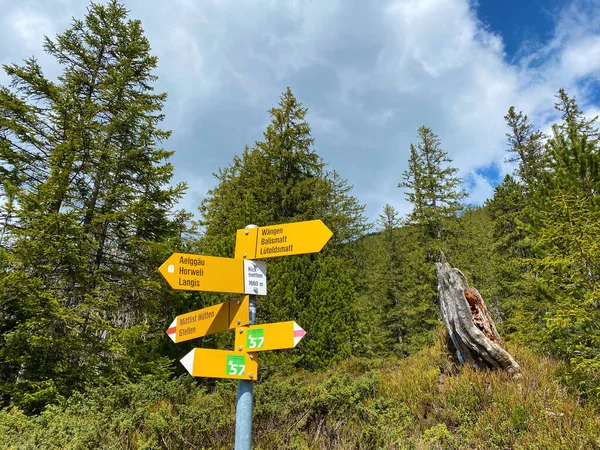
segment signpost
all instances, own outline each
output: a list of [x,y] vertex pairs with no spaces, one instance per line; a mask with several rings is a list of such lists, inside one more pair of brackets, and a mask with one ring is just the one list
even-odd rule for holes
[[249,295],[242,298],[208,307],[203,309],[177,316],[166,331],[167,335],[176,343],[182,342],[193,339],[205,336],[248,324],[249,322]]
[[235,333],[235,349],[239,352],[253,352],[283,349],[294,348],[306,333],[296,322],[292,321],[282,322],[242,327]]
[[246,261],[235,259],[192,254],[174,253],[160,266],[159,271],[173,289],[245,294],[266,295],[266,266],[264,262]]
[[235,254],[235,259],[260,259],[319,252],[331,237],[333,233],[320,219],[308,221],[237,230]]
[[271,350],[294,348],[307,333],[293,321],[255,325],[256,307],[256,295],[266,295],[266,262],[252,260],[275,257],[319,252],[333,234],[320,219],[302,222],[261,227],[250,225],[236,232],[235,259],[201,255],[174,253],[160,266],[159,271],[173,289],[244,294],[249,294],[242,298],[177,316],[167,330],[167,334],[176,343],[235,328],[235,351],[195,348],[180,360],[182,364],[192,376],[201,377],[238,379],[236,412],[235,450],[250,450],[252,434],[253,381],[257,379],[257,352]]
[[180,360],[181,363],[192,376],[198,377],[221,378],[228,378],[242,380],[252,380],[257,378],[257,368],[256,355],[223,350],[215,350],[211,349],[195,348]]

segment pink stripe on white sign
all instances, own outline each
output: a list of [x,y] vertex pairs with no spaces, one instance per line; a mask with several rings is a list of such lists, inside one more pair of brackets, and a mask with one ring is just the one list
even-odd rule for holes
[[298,324],[294,322],[294,348],[298,343],[306,334],[306,333]]

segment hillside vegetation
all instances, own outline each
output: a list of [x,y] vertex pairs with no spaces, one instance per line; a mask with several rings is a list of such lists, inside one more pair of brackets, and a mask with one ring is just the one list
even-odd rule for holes
[[[559,386],[554,373],[563,367],[554,360],[536,357],[521,347],[510,348],[523,368],[522,377],[517,380],[503,372],[485,372],[466,367],[456,367],[445,350],[445,341],[441,336],[437,343],[405,359],[385,360],[351,358],[328,370],[308,373],[302,370],[288,376],[275,377],[255,386],[256,403],[254,413],[253,448],[258,449],[499,449],[562,449],[567,450],[600,448],[600,420],[590,407],[583,406]],[[76,395],[48,409],[39,416],[29,417],[16,410],[4,410],[0,417],[0,440],[4,449],[175,449],[227,449],[233,447],[234,416],[236,389],[235,382],[221,382],[209,389],[200,387],[184,376],[167,382],[148,379],[143,382],[91,390],[86,396]]]
[[[232,333],[225,332],[175,344],[164,334],[175,316],[233,299],[232,295],[171,289],[156,269],[175,252],[233,258],[236,231],[251,223],[262,226],[320,219],[334,234],[321,252],[268,259],[268,294],[257,301],[257,323],[296,321],[308,334],[295,349],[261,353],[256,390],[254,448],[545,448],[598,448],[600,389],[600,134],[595,118],[586,118],[574,97],[558,89],[551,135],[540,132],[524,114],[511,107],[506,114],[508,172],[485,205],[468,205],[463,183],[439,136],[425,125],[416,130],[414,145],[397,150],[407,155],[407,169],[398,175],[397,186],[411,208],[403,217],[389,204],[373,222],[365,216],[365,206],[352,193],[352,185],[320,157],[307,118],[308,110],[287,87],[270,110],[262,139],[240,150],[226,167],[215,168],[215,183],[198,206],[198,219],[176,207],[188,186],[173,183],[172,151],[164,148],[171,132],[160,128],[167,94],[155,92],[157,61],[139,20],[132,20],[122,3],[91,4],[85,17],[54,38],[45,38],[44,49],[63,70],[56,80],[47,79],[36,58],[3,67],[11,83],[0,87],[0,443],[11,448],[230,448],[233,434],[235,382],[190,377],[178,361],[193,348],[232,349]],[[524,370],[522,378],[454,366],[437,332],[441,325],[435,268],[441,250],[481,293],[500,331]]]

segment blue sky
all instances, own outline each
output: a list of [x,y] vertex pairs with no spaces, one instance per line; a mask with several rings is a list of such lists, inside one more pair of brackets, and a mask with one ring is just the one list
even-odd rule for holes
[[507,57],[512,62],[517,62],[521,49],[526,51],[525,47],[529,45],[541,46],[547,43],[552,37],[556,18],[565,2],[561,0],[504,0],[500,1],[488,0],[482,0],[476,4],[477,15],[483,24],[489,26],[492,31],[501,35]]
[[[493,194],[493,187],[511,168],[504,164],[506,131],[503,116],[511,105],[525,112],[545,132],[555,118],[552,108],[556,91],[563,86],[590,115],[599,112],[598,78],[600,74],[600,0],[500,0],[259,0],[125,0],[132,17],[141,19],[155,54],[159,57],[157,90],[169,92],[164,126],[174,131],[166,147],[175,151],[176,181],[186,180],[191,187],[181,206],[194,212],[207,191],[216,184],[212,174],[232,161],[234,155],[261,138],[269,119],[267,112],[288,85],[308,109],[317,153],[354,186],[353,194],[367,206],[367,215],[374,220],[387,202],[405,214],[410,208],[397,186],[407,165],[410,142],[416,142],[418,126],[431,126],[459,170],[473,203],[479,204]],[[81,0],[0,0],[0,63],[13,63],[35,54],[49,77],[55,77],[61,69],[41,51],[42,35],[52,36],[67,29],[72,17],[83,18],[88,2]],[[0,85],[9,81],[0,73]]]

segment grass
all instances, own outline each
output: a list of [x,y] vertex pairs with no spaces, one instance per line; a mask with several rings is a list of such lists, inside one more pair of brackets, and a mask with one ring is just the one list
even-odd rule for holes
[[[559,385],[556,374],[562,367],[555,360],[537,357],[522,347],[511,347],[510,351],[522,367],[521,378],[515,379],[505,372],[476,370],[470,367],[456,366],[445,351],[444,340],[441,336],[437,344],[403,360],[372,360],[351,358],[326,371],[316,372],[299,371],[290,376],[273,377],[255,386],[253,449],[279,449],[525,449],[600,449],[600,418],[596,409],[582,404]],[[76,396],[48,409],[38,417],[28,417],[16,409],[3,410],[0,416],[0,449],[80,449],[95,448],[118,449],[220,449],[233,447],[236,385],[229,381],[220,382],[209,392],[199,386],[189,377],[168,381],[147,380],[139,384],[107,387]]]

